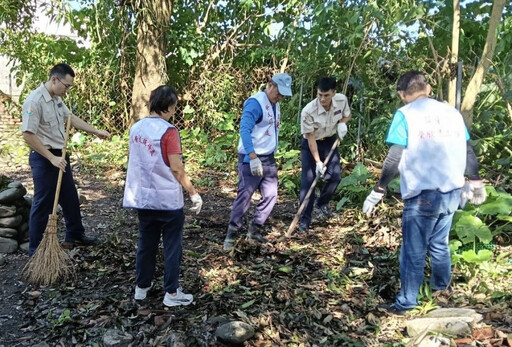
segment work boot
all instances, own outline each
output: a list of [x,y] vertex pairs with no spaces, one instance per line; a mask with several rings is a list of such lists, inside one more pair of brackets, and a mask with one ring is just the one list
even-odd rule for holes
[[239,228],[236,227],[229,224],[223,246],[224,251],[230,251],[234,249],[234,245],[238,236]]
[[298,229],[300,233],[307,233],[309,227],[308,227],[307,223],[303,222],[300,222],[299,225]]
[[75,238],[69,237],[62,243],[62,247],[65,249],[71,249],[75,247],[76,246],[92,246],[98,243],[98,239],[95,237],[91,237],[84,235],[79,238]]
[[262,226],[260,226],[255,224],[251,224],[249,227],[247,235],[247,239],[248,239],[256,241],[260,243],[267,243],[268,241],[267,239],[262,236],[261,231]]
[[327,204],[319,206],[319,205],[316,206],[318,210],[321,217],[325,219],[329,219],[333,217],[334,215],[329,209],[328,204]]

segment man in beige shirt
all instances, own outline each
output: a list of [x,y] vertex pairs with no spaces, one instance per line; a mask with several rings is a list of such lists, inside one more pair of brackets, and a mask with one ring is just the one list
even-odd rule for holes
[[62,209],[66,225],[65,247],[72,247],[77,244],[87,246],[96,243],[96,239],[86,236],[81,217],[78,196],[69,163],[69,155],[62,159],[62,154],[65,138],[65,128],[64,123],[71,117],[72,125],[76,128],[95,135],[100,138],[105,139],[111,137],[107,131],[99,130],[72,114],[63,102],[61,98],[73,85],[75,74],[71,67],[66,64],[59,64],[54,66],[50,72],[49,80],[41,84],[38,88],[31,92],[24,102],[22,112],[22,124],[23,138],[32,149],[29,158],[34,184],[34,196],[29,219],[29,256],[33,255],[42,239],[54,201],[59,170],[63,170],[62,185],[59,198],[59,203]]
[[[301,114],[301,132],[303,136],[301,147],[302,168],[300,194],[301,205],[315,178],[319,175],[324,178],[324,183],[320,194],[316,202],[317,207],[324,218],[329,218],[333,216],[328,207],[329,202],[341,179],[341,167],[339,153],[336,149],[325,167],[323,163],[338,136],[341,141],[347,132],[346,124],[351,117],[351,113],[346,96],[336,92],[336,80],[331,77],[322,77],[317,84],[317,97],[305,106]],[[299,223],[299,231],[307,232],[311,222],[315,198],[314,191],[301,215]]]

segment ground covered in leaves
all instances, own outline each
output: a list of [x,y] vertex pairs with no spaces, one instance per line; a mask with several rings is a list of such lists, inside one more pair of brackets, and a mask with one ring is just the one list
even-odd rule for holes
[[[379,207],[379,218],[370,220],[363,217],[358,209],[347,209],[328,221],[315,221],[309,233],[288,238],[283,237],[298,207],[297,199],[282,194],[267,227],[267,236],[271,242],[260,247],[241,239],[233,252],[227,254],[222,251],[222,244],[235,191],[236,174],[207,173],[209,185],[199,189],[204,201],[202,212],[198,216],[187,213],[181,283],[185,291],[194,295],[194,304],[183,308],[164,308],[162,287],[163,263],[160,254],[154,285],[145,302],[133,301],[137,221],[134,213],[121,208],[123,171],[88,174],[78,166],[74,172],[81,192],[88,200],[82,207],[87,232],[101,237],[101,244],[92,248],[76,248],[70,252],[76,272],[75,278],[52,288],[35,287],[26,283],[20,273],[28,257],[20,252],[5,257],[6,263],[0,270],[0,346],[31,346],[43,341],[49,345],[74,346],[101,345],[107,329],[117,328],[133,336],[131,346],[147,346],[172,345],[171,341],[180,341],[189,346],[224,345],[215,338],[215,329],[226,320],[241,320],[255,327],[256,335],[245,344],[251,346],[361,346],[402,345],[406,342],[403,318],[388,315],[375,309],[377,305],[392,300],[399,286],[398,253],[400,238],[400,205],[393,208]],[[471,291],[470,285],[454,282],[454,294],[436,302],[440,306],[471,307],[484,314],[484,325],[511,334],[512,302],[492,300],[492,293],[485,295]],[[33,191],[29,169],[25,166],[2,168],[10,178],[21,180],[29,192]]]

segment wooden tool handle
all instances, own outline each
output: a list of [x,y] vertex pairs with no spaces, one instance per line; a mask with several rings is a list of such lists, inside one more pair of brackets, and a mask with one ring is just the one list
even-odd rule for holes
[[[58,178],[56,187],[56,191],[54,201],[52,213],[52,215],[56,215],[57,211],[57,209],[60,193],[63,174],[63,170],[59,170]],[[63,148],[62,149],[62,158],[65,159],[66,155],[66,149],[70,130],[71,124],[71,119],[72,115],[70,114],[69,113],[66,127],[66,131]]]
[[[320,177],[317,175],[314,180],[309,189],[292,222],[289,227],[285,235],[286,237],[290,237],[298,222],[302,212],[306,206],[315,187]],[[330,151],[324,161],[324,166],[328,166],[327,165],[332,155],[340,142],[339,137],[331,147]]]

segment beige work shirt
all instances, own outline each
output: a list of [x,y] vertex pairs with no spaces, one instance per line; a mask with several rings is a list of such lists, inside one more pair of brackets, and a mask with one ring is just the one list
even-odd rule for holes
[[62,149],[64,145],[65,129],[65,122],[71,113],[70,111],[59,96],[54,96],[52,99],[43,82],[39,87],[30,93],[23,104],[22,111],[22,132],[28,131],[34,133],[41,141],[46,148],[51,149]]
[[347,97],[340,93],[336,93],[332,99],[332,104],[328,112],[326,111],[317,98],[313,100],[304,107],[301,114],[301,132],[305,139],[305,134],[314,132],[316,141],[333,136],[337,131],[337,125],[340,120],[345,117],[349,117],[351,113],[348,103]]

